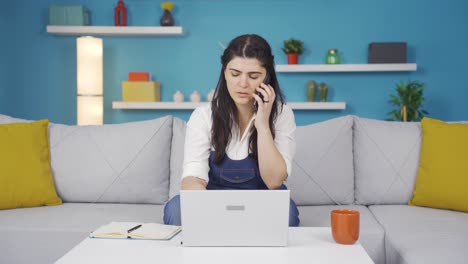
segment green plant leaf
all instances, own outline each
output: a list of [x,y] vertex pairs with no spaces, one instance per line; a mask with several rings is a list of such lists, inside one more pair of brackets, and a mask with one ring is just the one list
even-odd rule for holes
[[409,80],[408,82],[401,81],[396,84],[396,90],[397,95],[390,95],[389,103],[397,108],[396,110],[393,110],[386,115],[391,117],[389,119],[401,121],[403,120],[400,110],[402,106],[406,106],[407,117],[407,121],[419,121],[428,113],[426,110],[420,109],[425,98],[423,96],[424,84],[417,81],[413,81]]
[[290,38],[291,39],[284,40],[283,45],[283,49],[282,47],[283,52],[287,54],[292,53],[302,54],[304,51],[304,43],[298,39]]

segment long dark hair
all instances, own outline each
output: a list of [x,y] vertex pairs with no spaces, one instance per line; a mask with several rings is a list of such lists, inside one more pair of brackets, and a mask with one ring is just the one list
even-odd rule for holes
[[[215,151],[214,162],[218,164],[223,160],[226,154],[226,148],[230,140],[232,135],[231,131],[233,122],[238,122],[238,112],[235,104],[228,91],[224,72],[228,63],[235,57],[250,58],[254,58],[258,60],[266,70],[270,77],[270,84],[273,88],[276,95],[276,98],[269,117],[269,126],[273,136],[275,138],[274,123],[278,114],[278,103],[280,106],[280,111],[282,111],[282,106],[285,102],[283,93],[282,93],[278,83],[274,67],[274,57],[272,54],[271,47],[265,39],[255,34],[246,34],[234,38],[229,44],[221,57],[221,61],[222,67],[219,79],[211,105],[213,122],[211,133],[211,143]],[[252,153],[255,159],[258,159],[257,142],[257,132],[254,125],[252,126],[249,141],[249,149]]]

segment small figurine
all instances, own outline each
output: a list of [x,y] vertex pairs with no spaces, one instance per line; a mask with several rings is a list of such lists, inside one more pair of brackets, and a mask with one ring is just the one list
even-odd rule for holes
[[190,96],[190,100],[193,102],[200,102],[201,100],[201,96],[199,92],[198,91],[194,91]]
[[174,102],[183,102],[184,100],[184,95],[178,90],[174,93],[173,98]]
[[210,103],[212,101],[214,96],[215,90],[214,89],[210,90],[210,91],[207,95],[207,99]]
[[115,26],[127,26],[127,11],[125,6],[123,0],[119,0],[117,5],[114,10],[114,22]]

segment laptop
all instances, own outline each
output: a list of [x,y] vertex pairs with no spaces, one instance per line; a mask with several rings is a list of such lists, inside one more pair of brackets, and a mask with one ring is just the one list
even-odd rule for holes
[[287,246],[289,221],[290,191],[286,190],[180,190],[182,233],[183,246]]

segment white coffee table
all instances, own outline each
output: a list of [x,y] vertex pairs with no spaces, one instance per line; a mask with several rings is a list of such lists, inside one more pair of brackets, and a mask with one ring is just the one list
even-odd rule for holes
[[355,263],[364,264],[373,262],[359,242],[353,245],[342,245],[335,243],[332,237],[330,228],[323,227],[297,227],[289,229],[289,236],[288,247],[183,247],[181,243],[183,234],[181,233],[169,241],[139,240],[113,239],[95,239],[87,238],[62,257],[55,263],[110,263],[114,264],[121,263],[127,264],[132,263],[179,263],[190,264],[195,263],[206,264],[233,263],[237,264],[260,263],[278,264],[289,263],[295,264],[326,263]]

